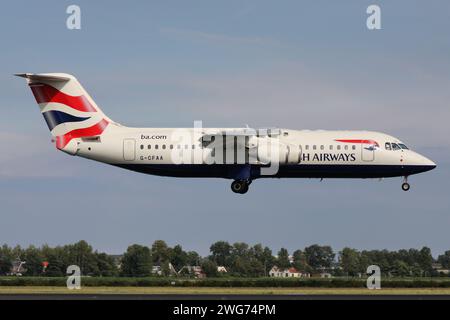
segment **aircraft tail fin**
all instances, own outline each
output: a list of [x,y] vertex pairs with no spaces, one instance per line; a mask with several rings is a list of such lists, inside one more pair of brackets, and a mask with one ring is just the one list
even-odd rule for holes
[[62,73],[52,73],[38,74],[24,73],[15,75],[26,79],[38,104],[51,133],[56,139],[56,148],[64,150],[69,143],[75,143],[73,139],[85,137],[89,137],[101,135],[108,125],[108,124],[114,122],[106,116],[74,76]]

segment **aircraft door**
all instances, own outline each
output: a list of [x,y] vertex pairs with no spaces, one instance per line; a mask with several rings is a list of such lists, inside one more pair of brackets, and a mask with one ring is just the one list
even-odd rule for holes
[[368,162],[373,161],[375,157],[375,149],[374,145],[363,143],[361,144],[362,152],[362,160]]
[[291,144],[287,145],[287,151],[286,162],[291,164],[300,163],[301,157],[301,147],[300,145],[296,145]]
[[123,154],[124,160],[128,161],[132,161],[135,160],[136,154],[136,143],[135,139],[128,139],[128,138],[123,140]]

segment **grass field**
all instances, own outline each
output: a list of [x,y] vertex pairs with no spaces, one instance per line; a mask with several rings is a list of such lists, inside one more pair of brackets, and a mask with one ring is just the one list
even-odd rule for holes
[[272,294],[291,295],[295,294],[314,295],[323,295],[362,294],[366,295],[368,294],[375,295],[379,294],[388,295],[412,295],[416,294],[427,295],[450,295],[450,288],[386,288],[379,290],[370,290],[362,288],[264,288],[252,288],[246,287],[234,288],[212,287],[110,287],[84,287],[79,290],[69,290],[64,287],[40,286],[2,286],[0,289],[0,294],[257,294],[268,295]]

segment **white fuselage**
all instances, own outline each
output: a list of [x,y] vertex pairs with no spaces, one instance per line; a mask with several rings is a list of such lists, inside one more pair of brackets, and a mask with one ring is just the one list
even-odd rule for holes
[[[405,145],[397,139],[384,133],[364,131],[320,131],[280,129],[277,138],[280,144],[279,170],[276,174],[266,176],[254,173],[251,178],[274,177],[316,177],[320,178],[335,177],[361,178],[405,176],[430,170],[436,166],[432,161],[413,151],[400,146]],[[231,152],[237,153],[243,149],[248,149],[253,137],[248,137],[246,145],[241,148],[236,142],[234,146],[228,145],[224,156],[213,163],[207,159],[211,152],[210,146],[203,146],[201,139],[193,139],[194,128],[129,128],[113,124],[109,125],[98,140],[77,139],[72,150],[64,150],[75,155],[145,173],[171,176],[190,177],[216,177],[233,178],[236,167],[245,166],[262,167],[268,164],[260,160],[256,151],[256,157],[241,158],[240,162],[237,156],[226,156]],[[220,136],[216,133],[244,130],[240,129],[209,128],[201,130],[200,137],[206,134]],[[184,162],[174,161],[173,156],[177,152],[182,153]],[[180,134],[186,134],[189,138],[180,140]],[[263,137],[262,139],[273,139],[273,137]],[[258,150],[259,145],[253,147]]]
[[407,176],[433,169],[436,165],[432,161],[417,153],[408,149],[403,143],[394,137],[382,133],[366,131],[318,131],[282,129],[256,130],[249,128],[202,128],[195,125],[191,128],[131,128],[120,125],[107,117],[73,75],[61,73],[31,74],[27,73],[17,75],[26,79],[59,150],[71,154],[148,174],[179,177],[217,177],[233,179],[232,190],[237,193],[246,193],[249,185],[254,179],[269,177],[354,178],[375,178],[401,176],[406,177],[402,187],[405,191],[409,190],[409,185],[406,180]]

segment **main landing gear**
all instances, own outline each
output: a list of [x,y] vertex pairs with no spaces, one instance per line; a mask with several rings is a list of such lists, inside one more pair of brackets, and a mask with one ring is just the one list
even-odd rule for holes
[[236,180],[232,182],[231,187],[232,191],[236,193],[243,194],[244,194],[248,191],[251,181],[249,180]]
[[404,191],[408,191],[410,188],[410,186],[408,182],[407,183],[407,178],[405,175],[404,180],[404,181],[402,185],[402,190]]

